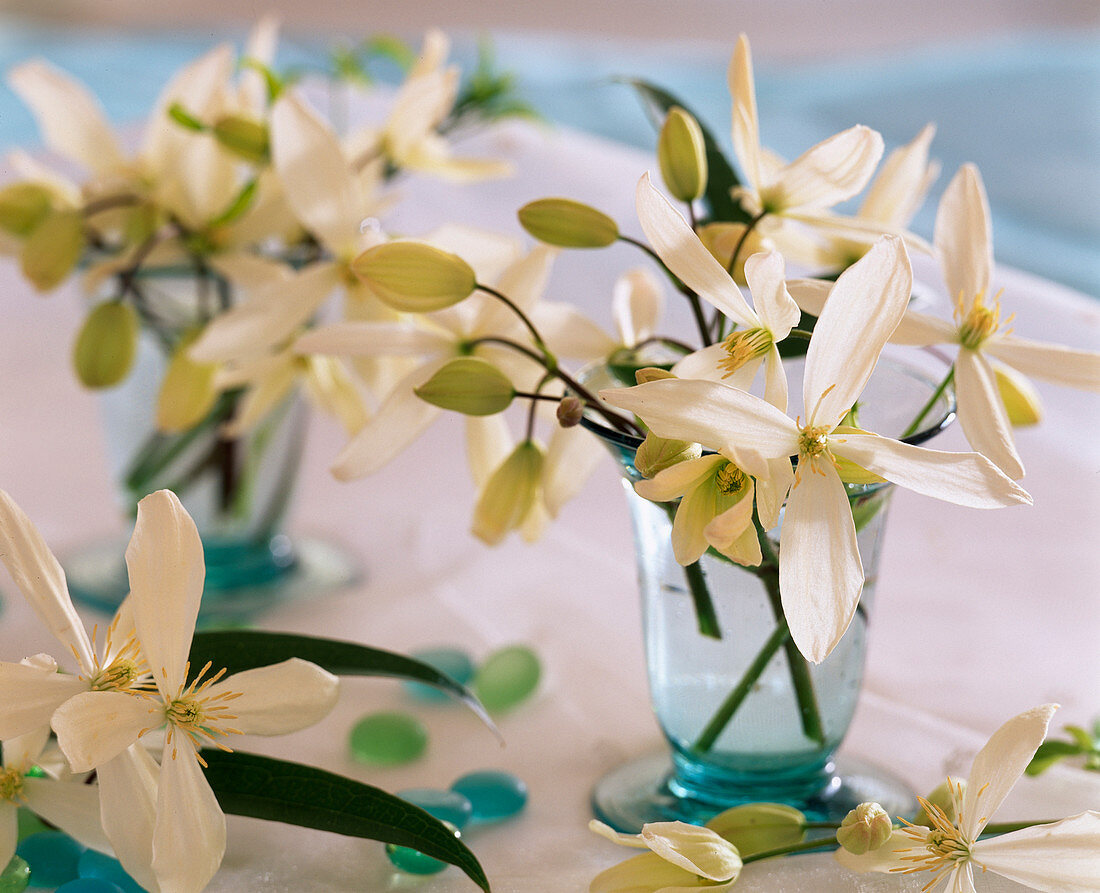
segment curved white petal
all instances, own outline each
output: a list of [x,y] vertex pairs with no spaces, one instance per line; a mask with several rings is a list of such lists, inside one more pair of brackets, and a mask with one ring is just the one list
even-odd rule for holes
[[152,842],[155,825],[159,767],[142,744],[133,744],[113,759],[99,766],[97,770],[102,826],[122,866],[141,886],[151,891],[158,891],[159,887],[152,869]]
[[911,862],[905,861],[905,857],[913,851],[926,852],[925,845],[917,841],[903,830],[895,830],[887,841],[880,848],[858,855],[841,848],[834,851],[835,860],[846,868],[857,873],[878,872],[895,872],[912,866]]
[[502,413],[485,417],[467,416],[466,423],[467,460],[475,486],[478,491],[482,490],[494,472],[504,461],[512,450],[514,442]]
[[990,339],[981,346],[984,352],[999,359],[1022,373],[1068,386],[1093,391],[1100,391],[1100,352],[1096,352],[1037,342],[1013,336],[1003,336]]
[[55,710],[71,697],[87,690],[88,684],[74,676],[59,674],[53,670],[30,666],[20,663],[0,662],[0,740],[6,741],[48,725]]
[[824,308],[827,299],[835,283],[832,281],[813,278],[797,278],[787,280],[786,285],[789,293],[802,311],[815,316],[820,316]]
[[[648,852],[630,858],[603,871],[592,880],[587,893],[696,893],[703,884],[696,875],[666,861],[655,853]],[[729,890],[735,881],[731,880],[725,883],[717,884],[705,883],[705,889],[712,891]]]
[[904,345],[919,346],[954,343],[958,341],[958,333],[955,325],[951,322],[918,312],[909,310],[904,315],[889,339],[891,343]]
[[369,421],[369,414],[362,391],[344,362],[339,359],[321,356],[314,356],[306,359],[307,369],[303,380],[306,393],[312,404],[322,411],[338,419],[344,427],[349,436],[354,436]]
[[86,631],[73,606],[67,587],[64,571],[39,531],[22,510],[6,492],[0,489],[0,559],[7,568],[13,580],[44,624],[68,651],[72,651],[83,671],[90,672],[94,664],[93,650]]
[[887,156],[861,205],[858,213],[860,217],[900,227],[907,226],[918,210],[932,181],[938,173],[938,164],[930,165],[928,160],[930,143],[935,133],[935,126],[928,123],[910,143],[893,151]]
[[[557,256],[557,249],[547,245],[539,245],[513,262],[501,273],[494,287],[507,296],[522,310],[530,312],[544,294],[550,277],[553,263]],[[516,318],[513,310],[494,298],[483,303],[473,324],[473,335],[498,334],[509,331],[516,326]]]
[[828,208],[855,195],[868,184],[884,149],[882,137],[875,131],[860,124],[833,136],[812,147],[780,171],[774,188],[780,190],[782,209]]
[[352,356],[361,355],[368,356],[391,355],[400,356],[431,356],[446,352],[455,352],[455,342],[453,337],[438,330],[411,322],[377,322],[351,321],[334,323],[315,327],[299,338],[294,345],[295,353]]
[[[901,238],[909,250],[928,255],[933,254],[933,247],[922,238],[899,227],[857,217],[850,217],[828,211],[791,209],[782,213],[784,218],[805,224],[818,234],[850,242],[850,248],[841,254],[843,261],[842,266],[848,262],[847,257],[853,253],[858,257],[880,236],[891,235]],[[794,232],[782,231],[781,240],[789,255],[793,255],[794,248],[792,242],[797,236]],[[832,254],[817,258],[814,263],[836,264],[836,247]],[[807,246],[803,246],[802,251],[805,256]]]
[[531,316],[544,341],[554,354],[581,360],[606,359],[620,345],[594,322],[570,304],[554,302],[542,302],[534,310]]
[[138,505],[135,529],[125,554],[129,574],[134,621],[138,636],[159,690],[165,699],[175,697],[179,686],[185,682],[185,669],[204,586],[205,568],[202,543],[195,524],[173,492],[160,490],[143,498]]
[[751,360],[731,373],[718,365],[730,356],[723,342],[719,342],[693,352],[680,360],[673,366],[672,371],[675,376],[682,379],[699,379],[723,383],[728,386],[747,391],[751,388],[759,367],[759,361]]
[[959,827],[969,840],[975,840],[1021,776],[1045,737],[1051,719],[1059,705],[1047,704],[1028,710],[1009,720],[994,733],[976,756],[972,764],[963,796]]
[[973,164],[966,164],[961,167],[944,192],[936,216],[933,240],[942,268],[949,296],[966,311],[970,309],[976,296],[987,292],[991,281],[993,265],[992,235],[988,202],[978,169]]
[[660,283],[650,271],[643,267],[626,272],[616,280],[612,295],[612,314],[622,344],[631,348],[653,335],[663,313],[665,296]]
[[580,492],[593,470],[607,455],[605,447],[587,431],[578,426],[568,428],[557,426],[549,442],[542,473],[542,490],[543,502],[550,517],[556,518],[562,506]]
[[153,839],[153,870],[163,891],[202,891],[218,870],[225,852],[226,840],[225,817],[199,765],[195,747],[188,736],[180,735],[173,738],[177,749],[171,754],[166,750],[159,781],[156,824]]
[[810,425],[835,427],[859,397],[877,362],[882,349],[904,313],[911,293],[912,273],[908,256],[900,239],[887,236],[879,240],[862,259],[845,271],[838,279],[819,318],[807,353],[803,394]]
[[761,184],[760,169],[760,142],[752,60],[748,38],[742,32],[738,39],[727,74],[727,78],[732,99],[732,144],[748,186],[758,190]]
[[702,243],[691,227],[664,196],[654,187],[647,172],[640,179],[636,189],[636,205],[640,224],[652,248],[671,271],[687,286],[737,323],[752,328],[761,325],[758,316],[749,306],[730,275]]
[[460,224],[444,224],[430,232],[423,240],[429,244],[460,257],[474,269],[478,281],[489,283],[497,281],[507,268],[523,256],[522,243],[513,236]]
[[436,125],[442,121],[453,104],[458,87],[458,71],[453,68],[444,69],[433,66],[433,69],[408,78],[399,90],[384,128],[388,156],[399,165],[407,164],[409,157],[415,154],[421,143],[430,138]]
[[50,737],[50,729],[48,724],[38,726],[26,733],[3,740],[3,767],[7,769],[14,769],[20,772],[26,772],[35,764],[45,747]]
[[985,358],[978,352],[964,348],[959,350],[955,365],[955,382],[959,421],[971,447],[985,456],[1011,478],[1020,480],[1024,475],[1024,467],[1015,446],[1011,423],[1001,397],[994,371]]
[[771,531],[778,525],[783,504],[794,481],[794,470],[789,457],[785,457],[767,460],[767,475],[756,479],[755,492],[758,514],[761,525],[765,531]]
[[987,459],[979,454],[936,451],[869,434],[847,434],[830,436],[830,449],[838,455],[901,486],[927,496],[974,508],[995,508],[1018,504],[1031,504],[1031,497]]
[[1100,888],[1100,812],[1089,811],[1051,824],[1039,825],[980,841],[974,846],[975,859],[990,870],[1033,889],[1053,893],[1093,893]]
[[312,663],[294,657],[278,664],[253,669],[234,674],[209,687],[203,697],[214,698],[230,692],[240,695],[227,706],[235,717],[227,723],[244,734],[269,735],[286,734],[313,725],[329,713],[336,702],[339,685],[338,678]]
[[783,412],[787,412],[789,395],[787,380],[781,357],[777,347],[773,344],[765,356],[765,387],[764,398],[767,402]]
[[771,331],[776,341],[782,341],[799,321],[801,313],[799,307],[787,289],[785,281],[785,267],[782,255],[773,250],[752,255],[745,262],[745,276],[751,292],[755,309],[765,327]]
[[[265,364],[266,368],[264,375],[249,382],[249,389],[241,401],[232,420],[225,425],[223,431],[227,437],[240,437],[259,423],[291,393],[297,383],[301,369],[287,353],[271,357],[272,362]],[[218,382],[223,387],[225,379],[219,375]]]
[[58,708],[53,717],[53,727],[57,735],[59,745],[75,773],[89,771],[111,760],[135,742],[143,731],[161,726],[164,719],[164,706],[152,699],[115,691],[83,692],[71,698]]
[[[708,542],[724,553],[732,550],[741,553],[737,543],[749,529],[753,527],[753,494],[751,484],[748,491],[729,508],[714,517],[705,527],[704,534]],[[753,528],[751,542],[756,548],[748,550],[755,559],[755,563],[759,563],[761,555],[757,539]]]
[[736,877],[741,870],[742,861],[735,846],[710,829],[677,821],[649,823],[642,827],[641,837],[652,851],[667,861],[697,876],[710,881],[724,882]]
[[780,589],[783,608],[794,641],[803,655],[816,664],[825,659],[842,637],[853,617],[863,589],[864,575],[857,544],[855,527],[846,490],[831,462],[826,459],[816,462],[802,461],[788,499],[780,536]]
[[210,266],[238,287],[248,290],[260,289],[292,277],[292,269],[284,263],[246,251],[229,251],[211,255],[208,260]]
[[659,502],[670,501],[680,497],[691,490],[714,471],[715,467],[728,461],[723,456],[712,454],[677,463],[661,471],[651,479],[637,481],[634,486],[635,491],[644,498]]
[[24,779],[23,795],[27,806],[41,818],[59,828],[85,846],[111,854],[112,848],[103,830],[100,817],[99,786],[85,784],[81,782],[66,782],[45,778],[28,777]]
[[707,487],[696,487],[685,493],[676,509],[671,534],[671,542],[675,559],[681,565],[686,566],[695,562],[703,555],[709,545],[704,532],[708,524],[714,519],[716,511],[713,489]]

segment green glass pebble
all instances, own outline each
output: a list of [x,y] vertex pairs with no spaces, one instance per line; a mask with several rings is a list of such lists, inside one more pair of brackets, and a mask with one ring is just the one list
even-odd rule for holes
[[485,770],[464,775],[452,784],[451,789],[467,798],[472,805],[472,822],[492,822],[509,818],[521,812],[527,804],[528,792],[526,783],[513,774],[501,771]]
[[89,848],[82,854],[78,863],[78,873],[80,878],[101,880],[111,883],[119,888],[125,893],[144,893],[144,889],[128,874],[117,859]]
[[[470,656],[463,650],[452,647],[440,647],[414,652],[411,656],[449,676],[461,685],[466,685],[474,677],[475,667]],[[432,702],[441,702],[451,700],[451,696],[437,688],[422,683],[406,682],[405,686],[408,693],[417,700]]]
[[24,859],[16,854],[11,860],[0,876],[0,893],[22,893],[29,884],[30,876],[30,866]]
[[412,788],[397,792],[396,796],[424,810],[434,817],[445,822],[461,831],[471,819],[473,809],[469,800],[463,795],[455,791],[426,788]]
[[85,848],[67,835],[59,831],[45,831],[30,835],[18,843],[17,854],[29,863],[31,870],[30,887],[56,887],[78,878],[78,861]]
[[118,885],[99,878],[77,878],[58,887],[56,893],[125,893]]
[[476,695],[490,712],[503,712],[515,707],[528,698],[535,690],[538,684],[541,672],[540,662],[532,650],[525,646],[517,645],[503,648],[491,654],[478,670],[474,678],[473,688]]
[[427,730],[419,720],[409,714],[382,711],[364,716],[353,728],[350,735],[350,744],[352,755],[357,761],[374,766],[395,766],[416,760],[425,752],[428,740]]
[[24,808],[19,808],[17,815],[18,831],[18,840],[22,840],[31,835],[44,831],[53,830],[40,819],[35,813],[28,809]]
[[[438,873],[448,868],[448,863],[436,859],[411,848],[387,844],[386,853],[389,860],[395,867],[404,872],[416,875],[429,875]],[[456,838],[461,838],[460,832],[449,823],[445,822],[454,832]]]

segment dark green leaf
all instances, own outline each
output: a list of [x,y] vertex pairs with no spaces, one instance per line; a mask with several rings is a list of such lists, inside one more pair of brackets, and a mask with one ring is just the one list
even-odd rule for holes
[[475,855],[442,823],[424,811],[391,794],[363,783],[315,768],[247,753],[206,749],[201,754],[207,765],[204,771],[221,807],[226,813],[279,822],[408,847],[460,868],[483,890],[489,893],[490,885]]
[[1082,752],[1081,748],[1073,743],[1064,741],[1052,740],[1041,744],[1025,771],[1028,776],[1037,776],[1065,757],[1078,755]]
[[708,211],[705,222],[747,223],[753,218],[732,197],[731,190],[742,184],[709,129],[689,107],[668,91],[640,79],[625,79],[624,82],[634,87],[638,93],[655,127],[659,129],[670,108],[676,105],[696,117],[703,134],[708,168],[708,184],[702,199]]
[[204,132],[207,128],[204,124],[188,112],[180,103],[176,102],[169,107],[168,112],[169,117],[177,123],[186,128],[198,132]]
[[460,684],[427,664],[406,656],[346,641],[290,634],[250,630],[196,631],[189,658],[193,667],[200,667],[209,661],[215,669],[226,668],[229,674],[281,662],[294,657],[312,662],[336,675],[357,675],[389,677],[419,682],[434,686],[463,701],[499,736],[495,726],[476,697]]

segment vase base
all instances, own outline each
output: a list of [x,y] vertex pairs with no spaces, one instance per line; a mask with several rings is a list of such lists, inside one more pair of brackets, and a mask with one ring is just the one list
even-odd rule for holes
[[[595,816],[622,833],[638,833],[644,824],[652,822],[679,821],[700,825],[725,809],[740,805],[743,801],[731,802],[721,806],[677,795],[668,784],[673,772],[672,759],[666,750],[641,757],[617,767],[598,781],[592,792],[591,803]],[[782,801],[804,812],[810,821],[839,821],[860,802],[875,801],[893,816],[913,816],[919,808],[913,791],[901,780],[884,770],[857,758],[842,755],[837,757],[825,786],[814,795],[798,802]],[[763,792],[757,800],[769,799]]]
[[[262,550],[263,559],[246,560],[233,565],[225,563],[211,564],[211,560],[223,547],[206,548],[208,566],[198,625],[205,628],[246,624],[261,613],[282,603],[313,597],[347,586],[362,579],[364,571],[353,556],[340,546],[315,538],[290,539],[279,535]],[[63,555],[61,559],[73,601],[112,615],[129,592],[128,577],[124,559],[125,541],[111,539],[95,542]]]

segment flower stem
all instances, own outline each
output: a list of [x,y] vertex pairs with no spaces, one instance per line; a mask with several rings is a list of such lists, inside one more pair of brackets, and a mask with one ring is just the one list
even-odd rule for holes
[[699,633],[707,637],[720,640],[722,635],[708,585],[700,561],[696,561],[684,568],[696,615]]
[[530,319],[514,301],[501,292],[491,287],[477,283],[476,289],[484,292],[498,299],[513,311],[530,333],[536,346],[545,356],[548,361],[547,368],[556,367],[556,360],[544,342],[541,336]]
[[903,439],[915,433],[933,407],[943,394],[946,389],[953,380],[956,366],[952,365],[945,377],[911,423],[901,435],[899,439]]
[[743,864],[748,864],[753,862],[800,852],[807,852],[837,845],[835,839],[831,837],[825,837],[806,841],[770,850],[753,853],[742,858]]

